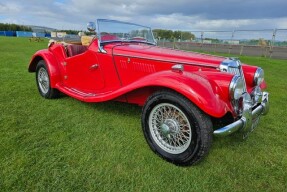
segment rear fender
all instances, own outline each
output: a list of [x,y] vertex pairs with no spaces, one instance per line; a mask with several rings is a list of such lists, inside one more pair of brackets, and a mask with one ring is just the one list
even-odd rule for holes
[[50,76],[50,81],[51,87],[55,88],[57,83],[60,82],[61,78],[57,60],[56,59],[52,53],[47,50],[38,50],[33,56],[29,64],[28,71],[31,72],[36,72],[36,67],[38,63],[40,60],[44,60],[46,63],[47,68]]
[[200,75],[193,73],[186,72],[180,73],[168,71],[162,71],[164,72],[155,73],[145,77],[136,82],[129,85],[130,89],[137,89],[145,87],[163,87],[171,89],[183,95],[189,99],[203,111],[209,115],[213,117],[217,117],[218,118],[224,116],[227,112],[231,110],[228,104],[222,95],[222,91],[218,85],[213,81],[210,82],[207,78],[205,78]]

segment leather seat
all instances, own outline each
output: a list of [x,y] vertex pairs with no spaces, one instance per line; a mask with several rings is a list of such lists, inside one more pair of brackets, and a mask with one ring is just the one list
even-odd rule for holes
[[75,45],[69,44],[71,45],[67,45],[67,56],[70,57],[83,53],[87,50],[87,46],[79,45]]

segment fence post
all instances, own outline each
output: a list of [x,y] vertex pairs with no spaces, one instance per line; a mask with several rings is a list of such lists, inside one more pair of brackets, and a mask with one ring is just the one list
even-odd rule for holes
[[232,45],[233,40],[235,31],[234,29],[232,32],[231,41],[231,43],[229,49],[229,55],[231,53]]
[[273,32],[272,39],[270,47],[269,54],[270,54],[269,57],[272,58],[273,50],[273,48],[275,41],[277,29],[274,29]]
[[202,50],[203,46],[203,40],[204,32],[202,30],[201,35],[201,47],[200,49],[202,52],[203,48]]
[[243,51],[244,45],[241,45],[240,54],[241,57]]

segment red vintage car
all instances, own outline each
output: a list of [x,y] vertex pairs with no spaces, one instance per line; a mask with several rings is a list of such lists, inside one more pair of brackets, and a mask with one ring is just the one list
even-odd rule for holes
[[257,126],[260,116],[268,113],[269,108],[268,93],[263,91],[266,87],[263,70],[259,67],[242,64],[237,58],[227,58],[191,52],[170,49],[157,46],[150,28],[135,24],[110,20],[99,19],[96,23],[90,22],[87,29],[96,33],[92,39],[89,45],[51,43],[47,49],[41,50],[34,54],[29,65],[29,72],[36,72],[36,80],[39,92],[45,98],[50,99],[58,97],[60,92],[85,102],[101,102],[111,100],[132,103],[142,106],[142,128],[147,142],[152,150],[166,160],[178,165],[191,165],[200,161],[208,152],[211,146],[213,136],[225,136],[235,132],[242,133],[244,138]]

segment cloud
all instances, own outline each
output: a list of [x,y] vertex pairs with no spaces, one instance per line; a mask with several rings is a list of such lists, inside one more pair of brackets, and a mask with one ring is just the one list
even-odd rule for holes
[[153,28],[158,28],[188,30],[232,30],[238,28],[254,29],[257,28],[287,28],[287,13],[285,10],[287,6],[287,0],[281,0],[272,1],[268,0],[251,0],[243,2],[238,0],[191,0],[164,1],[146,0],[107,0],[103,1],[95,0],[47,0],[43,1],[33,0],[26,0],[24,4],[22,0],[10,0],[6,3],[0,3],[0,14],[1,12],[0,22],[13,21],[19,24],[35,25],[39,25],[61,29],[76,29],[81,30],[85,29],[85,24],[89,21],[93,21],[99,18],[115,19],[139,23],[145,25],[151,26]]
[[15,13],[19,13],[21,10],[20,5],[16,3],[12,3],[8,2],[9,3],[0,3],[0,13],[3,14]]

